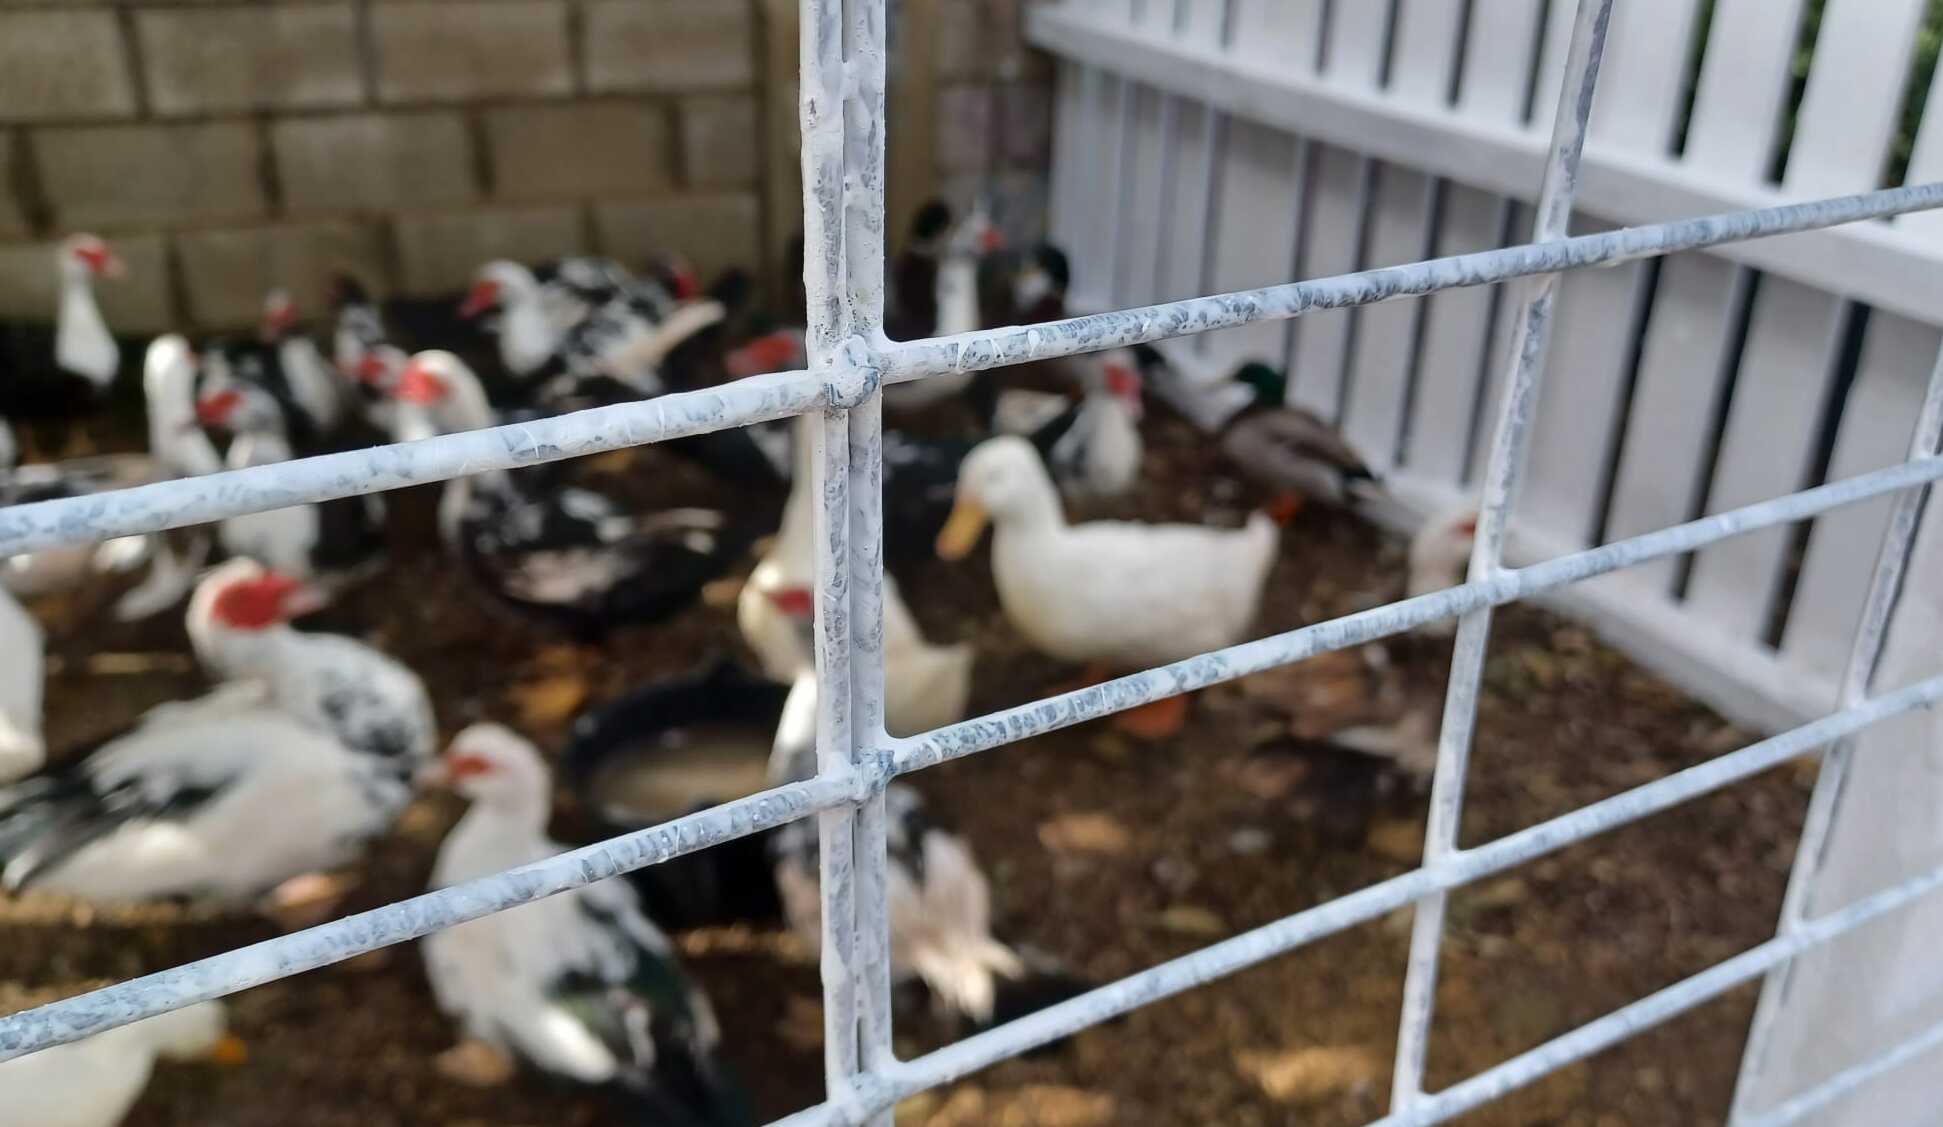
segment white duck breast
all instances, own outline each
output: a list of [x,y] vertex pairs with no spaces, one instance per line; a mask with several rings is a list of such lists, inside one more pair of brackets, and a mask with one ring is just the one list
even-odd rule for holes
[[[976,211],[955,230],[937,269],[935,292],[938,312],[934,336],[948,336],[981,329],[982,316],[977,285],[979,252],[990,221]],[[893,385],[884,390],[885,403],[897,409],[914,410],[925,408],[964,391],[975,377],[972,371],[937,374],[918,381]]]
[[158,1057],[184,1059],[213,1050],[222,1038],[225,1020],[220,1002],[200,1003],[0,1064],[0,1107],[8,1123],[28,1127],[116,1127],[146,1088]]
[[11,596],[0,590],[0,654],[4,654],[5,668],[0,673],[0,782],[12,781],[37,769],[45,759],[42,732],[42,702],[44,687],[44,636],[36,620]]
[[1048,458],[1056,478],[1067,485],[1070,492],[1079,496],[1113,497],[1124,494],[1137,483],[1145,446],[1132,414],[1109,395],[1094,392],[1083,400],[1071,427],[1053,445]]
[[99,902],[128,902],[176,896],[204,896],[230,902],[243,902],[289,878],[349,861],[363,841],[387,828],[398,808],[373,800],[371,761],[277,709],[239,706],[233,695],[223,694],[201,707],[180,708],[107,743],[83,759],[0,790],[0,875],[8,889],[44,888]]

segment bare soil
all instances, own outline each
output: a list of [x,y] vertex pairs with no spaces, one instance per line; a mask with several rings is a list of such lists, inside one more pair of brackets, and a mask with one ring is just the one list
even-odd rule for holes
[[[1094,723],[934,769],[913,780],[969,837],[992,876],[1003,933],[1103,982],[1414,868],[1426,803],[1404,775],[1381,763],[1288,750],[1286,733],[1314,734],[1438,703],[1448,642],[1396,646],[1390,694],[1354,655],[1201,695],[1185,735],[1164,745],[1136,745]],[[1452,898],[1430,1067],[1432,1088],[1449,1084],[1758,942],[1771,932],[1806,796],[1806,773],[1792,766],[1536,862]],[[1003,1064],[900,1108],[899,1123],[940,1127],[1357,1124],[1384,1112],[1408,935],[1408,913],[1349,931],[1084,1034],[1053,1053]],[[428,995],[416,950],[401,947],[240,995],[232,1019],[252,1050],[240,1069],[164,1066],[128,1122],[135,1127],[402,1127],[407,1124],[592,1126],[616,1121],[599,1101],[526,1076],[491,1091],[461,1087],[432,1068],[454,1035]],[[1748,738],[1572,625],[1521,607],[1498,617],[1465,808],[1463,842],[1478,843],[1718,755]],[[449,570],[421,533],[402,532],[392,569],[317,621],[379,643],[426,676],[447,732],[486,716],[516,723],[553,748],[575,708],[740,645],[721,600],[596,648],[569,645],[496,611]],[[1745,989],[1478,1111],[1462,1122],[1520,1126],[1718,1123],[1726,1104],[1753,996]],[[269,924],[173,906],[95,912],[34,898],[0,902],[0,1006],[158,969],[274,934]],[[816,969],[784,935],[725,928],[680,938],[723,1019],[727,1052],[765,1115],[784,1114],[821,1098]],[[178,621],[116,627],[80,599],[42,608],[53,625],[47,727],[56,750],[118,728],[151,704],[199,689]],[[1401,585],[1401,549],[1351,519],[1311,507],[1287,530],[1257,630],[1289,629],[1391,598]],[[981,648],[974,705],[981,711],[1033,699],[1072,671],[1033,655],[1003,621],[982,559],[905,576],[905,592],[934,639],[975,638]],[[1115,515],[1233,522],[1261,498],[1230,475],[1184,422],[1152,420],[1146,488]],[[419,892],[456,803],[428,797],[370,857],[346,911]],[[644,451],[600,466],[653,502],[723,497],[693,472]],[[951,1035],[917,1005],[900,1014],[900,1052],[919,1053]],[[398,497],[399,528],[429,525],[428,494]],[[739,499],[772,521],[781,498]]]

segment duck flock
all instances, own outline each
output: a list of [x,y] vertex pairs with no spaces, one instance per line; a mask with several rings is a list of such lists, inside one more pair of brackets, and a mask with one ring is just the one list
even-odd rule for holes
[[[812,495],[806,418],[670,441],[666,448],[744,497],[786,498],[775,526],[735,506],[644,509],[569,463],[459,477],[442,487],[435,530],[458,575],[535,636],[598,644],[616,630],[654,628],[757,557],[734,599],[734,621],[754,663],[727,660],[585,710],[556,757],[510,726],[473,723],[439,746],[440,724],[419,674],[358,637],[293,625],[388,566],[385,499],[354,497],[0,561],[0,886],[109,905],[184,899],[264,913],[290,929],[331,917],[364,851],[426,787],[455,790],[470,806],[439,848],[430,884],[444,887],[550,856],[556,779],[618,833],[739,794],[680,791],[670,747],[709,748],[709,731],[756,730],[763,745],[742,792],[806,777],[815,769]],[[1166,361],[1142,348],[887,388],[884,452],[886,717],[893,733],[918,733],[966,716],[974,648],[927,640],[901,595],[897,576],[919,561],[964,559],[991,530],[991,574],[1009,626],[1036,651],[1080,669],[1083,684],[1229,645],[1249,635],[1283,527],[1304,501],[1350,508],[1383,490],[1362,459],[1316,416],[1286,404],[1283,374],[1253,363],[1210,392],[1230,403],[1210,440],[1278,500],[1237,527],[1067,520],[1067,505],[1124,496],[1141,482],[1143,395]],[[142,362],[147,452],[17,463],[12,429],[3,432],[0,504],[42,500],[631,401],[804,364],[801,325],[756,308],[750,279],[734,272],[705,286],[673,256],[638,268],[581,256],[535,266],[500,260],[479,267],[449,347],[408,351],[394,344],[384,313],[354,278],[334,280],[328,333],[314,339],[285,291],[270,293],[253,336],[195,342],[174,333],[150,341]],[[497,1084],[522,1068],[603,1092],[635,1123],[742,1124],[752,1115],[719,1057],[719,1024],[662,930],[775,918],[813,945],[819,933],[815,825],[809,821],[451,928],[420,943],[429,982],[456,1042],[440,1069],[463,1083]],[[992,887],[973,850],[901,782],[890,787],[892,972],[968,1028],[1007,1019],[1086,989],[1087,984],[992,931]],[[42,738],[43,629],[18,600],[113,583],[122,620],[180,611],[207,693],[160,705],[93,746],[47,749]],[[923,208],[894,261],[887,329],[900,339],[1065,317],[1066,258],[1051,245],[1010,252],[980,210],[960,218],[939,202]],[[0,1065],[0,1102],[12,1123],[88,1127],[120,1122],[159,1057],[237,1058],[220,1003],[208,1003]],[[120,367],[120,349],[93,298],[122,268],[102,239],[78,234],[61,243],[55,357],[75,416],[102,402]],[[1468,556],[1471,522],[1464,513],[1430,524],[1411,547],[1412,594],[1457,582]],[[1170,740],[1192,722],[1187,697],[1117,717],[1131,739]]]

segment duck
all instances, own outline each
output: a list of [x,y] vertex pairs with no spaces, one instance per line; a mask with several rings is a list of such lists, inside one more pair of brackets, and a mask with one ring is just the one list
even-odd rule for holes
[[[365,494],[229,517],[219,525],[218,541],[228,555],[253,558],[273,570],[314,585],[330,597],[376,573],[385,562],[385,505],[379,495]],[[296,455],[290,440],[285,406],[260,386],[242,383],[207,389],[196,407],[204,427],[228,431],[233,435],[226,457],[227,468],[238,469],[286,461]]]
[[218,339],[207,343],[201,355],[202,380],[217,389],[246,384],[260,389],[279,404],[287,436],[301,454],[330,451],[346,416],[347,386],[309,338],[293,331],[296,315],[285,291],[274,290],[266,297],[264,313],[253,340]]
[[[630,513],[606,495],[569,485],[542,494],[508,471],[490,471],[450,481],[440,502],[440,532],[476,580],[500,603],[587,641],[598,640],[619,626],[657,622],[688,606],[746,550],[751,536],[719,510],[691,506],[643,514]],[[400,380],[395,394],[415,423],[406,425],[408,434],[447,433],[490,425],[491,415],[482,388],[468,367],[451,353],[433,351],[414,354]]]
[[1079,401],[1031,431],[1029,437],[1043,459],[1061,493],[1070,500],[1115,498],[1127,494],[1138,483],[1145,446],[1138,426],[1144,414],[1143,382],[1132,353],[1124,349],[1085,358],[1076,365],[1084,392]]
[[1286,375],[1265,364],[1250,361],[1237,368],[1231,381],[1253,389],[1253,399],[1225,423],[1217,440],[1221,450],[1235,467],[1288,498],[1288,503],[1297,509],[1310,498],[1338,508],[1348,508],[1382,495],[1381,483],[1362,456],[1337,431],[1312,412],[1286,403]]
[[1068,316],[1067,295],[1070,284],[1071,270],[1069,256],[1055,244],[1043,241],[1035,245],[1012,281],[1011,292],[1014,320],[1022,324],[1033,324],[1064,319]]
[[63,240],[57,248],[56,265],[60,280],[54,354],[57,369],[84,382],[92,396],[106,393],[119,370],[120,349],[103,316],[93,291],[96,279],[119,279],[127,273],[124,263],[100,237],[80,232]]
[[[798,416],[795,479],[777,535],[737,596],[737,624],[764,673],[777,682],[790,684],[803,669],[814,667],[811,588],[814,584],[814,522],[816,501],[810,469],[812,416]],[[923,732],[963,718],[969,701],[974,654],[970,644],[933,645],[924,638],[891,577],[886,576],[883,597],[886,726],[897,735]],[[886,464],[891,457],[887,440]]]
[[[144,380],[149,448],[148,452],[96,455],[18,466],[0,474],[0,506],[81,496],[155,482],[170,477],[199,475],[223,468],[219,454],[197,420],[194,401],[198,367],[185,337],[167,333],[151,342],[144,359]],[[123,594],[116,604],[115,616],[125,621],[143,618],[177,604],[190,588],[207,547],[206,538],[193,531],[119,538],[102,543],[69,545],[18,555],[0,561],[0,584],[16,595],[29,598],[72,590],[104,573],[150,565],[150,573],[139,586]]]
[[390,341],[380,310],[360,281],[348,275],[337,275],[331,283],[330,303],[334,316],[332,340],[332,361],[341,379],[350,389],[348,395],[371,427],[382,433],[392,429],[390,388],[401,373],[409,355]]
[[388,829],[411,796],[411,782],[434,738],[421,684],[401,714],[399,685],[381,656],[350,639],[298,635],[287,622],[319,605],[306,586],[247,561],[231,561],[202,581],[190,606],[189,633],[201,659],[223,680],[201,697],[152,707],[127,730],[0,789],[0,884],[8,890],[43,889],[101,904],[196,897],[231,906],[278,906],[293,888],[307,888],[318,874],[354,859],[364,843]]
[[[902,311],[895,319],[893,337],[906,340],[927,336],[945,336],[974,331],[983,327],[978,287],[978,273],[981,257],[1002,247],[1002,237],[982,208],[974,208],[965,219],[952,228],[937,263],[934,290],[935,316],[927,325],[921,311]],[[888,386],[883,390],[884,405],[893,411],[914,412],[925,410],[960,395],[973,384],[974,373],[965,371],[936,374],[921,380]]]
[[[1466,581],[1475,540],[1478,515],[1475,506],[1464,504],[1427,518],[1417,529],[1409,542],[1404,597],[1412,598],[1462,584]],[[1425,637],[1451,637],[1457,629],[1457,619],[1453,617],[1431,621],[1416,627],[1413,633]]]
[[146,1089],[157,1060],[238,1065],[248,1058],[243,1040],[227,1032],[227,1012],[220,1001],[203,1001],[0,1064],[0,1106],[7,1108],[9,1121],[30,1127],[117,1127]]
[[[928,808],[921,794],[907,783],[893,782],[886,787],[887,882],[892,982],[921,981],[939,1012],[984,1029],[1085,992],[1090,986],[1046,960],[1030,959],[994,935],[991,918],[991,885],[969,843]],[[818,829],[816,819],[802,819],[776,829],[768,840],[775,881],[789,929],[814,951],[821,945]],[[818,685],[815,669],[802,670],[795,678],[779,719],[768,772],[773,786],[814,776]]]
[[474,320],[496,311],[498,320],[495,329],[499,358],[505,370],[521,381],[535,375],[555,354],[567,329],[588,311],[589,304],[558,287],[545,287],[529,266],[509,260],[494,260],[481,266],[459,310],[460,317]]
[[[1265,512],[1254,513],[1242,529],[1118,521],[1066,522],[1057,491],[1033,445],[1018,436],[999,436],[986,440],[965,459],[959,477],[954,508],[936,543],[937,553],[946,560],[963,559],[976,545],[989,522],[993,533],[992,567],[999,600],[1008,620],[1036,649],[1058,659],[1089,665],[1089,677],[1100,678],[1109,670],[1134,671],[1181,660],[1238,642],[1254,620],[1279,541],[1278,521]],[[1159,739],[1178,733],[1186,718],[1187,700],[1175,696],[1127,714],[1117,725],[1137,736]]]
[[7,654],[6,669],[0,676],[0,783],[10,782],[37,770],[45,760],[45,745],[43,735],[44,635],[37,621],[15,598],[0,587],[0,652]]
[[[666,935],[646,916],[628,883],[610,878],[433,933],[420,944],[435,1004],[457,1024],[463,1041],[440,1060],[448,1075],[485,1083],[510,1076],[514,1059],[551,1079],[606,1093],[635,1122],[741,1127],[754,1121],[745,1096],[719,1057],[720,1029],[709,1000],[687,975]],[[431,878],[432,888],[446,887],[552,857],[564,849],[544,834],[552,808],[550,775],[538,750],[520,734],[497,724],[476,724],[461,731],[424,777],[427,784],[447,786],[469,801],[469,808],[440,845]]]
[[435,755],[437,728],[430,695],[423,680],[407,666],[359,639],[339,634],[297,631],[291,621],[325,606],[329,595],[312,584],[273,570],[252,559],[238,557],[211,570],[198,585],[186,618],[186,630],[199,665],[213,679],[248,691],[331,738],[356,755],[368,757],[373,767],[372,791],[388,806],[402,806],[411,775]]
[[885,315],[885,330],[893,339],[908,340],[931,335],[939,314],[937,282],[941,261],[954,224],[952,209],[943,199],[933,198],[924,202],[914,214],[904,244],[892,260],[888,277],[890,303]]

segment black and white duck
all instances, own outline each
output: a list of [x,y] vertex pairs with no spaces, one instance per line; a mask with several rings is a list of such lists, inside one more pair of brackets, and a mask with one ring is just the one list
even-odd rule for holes
[[[441,533],[477,581],[500,603],[585,639],[598,639],[617,627],[658,622],[689,605],[744,552],[752,537],[719,510],[692,507],[637,514],[593,490],[570,486],[540,491],[519,475],[490,471],[450,481],[440,503]],[[451,353],[432,351],[413,355],[398,383],[402,438],[463,431],[491,425],[493,419],[482,388],[468,367]]]
[[[428,980],[439,1008],[454,1019],[464,1040],[439,1061],[447,1075],[477,1084],[509,1078],[514,1060],[556,1080],[601,1091],[623,1107],[632,1122],[737,1127],[754,1122],[745,1097],[719,1057],[720,1030],[708,999],[686,974],[669,940],[646,914],[627,882],[608,879],[436,932],[421,942]],[[550,777],[537,748],[508,728],[483,723],[462,730],[424,778],[448,786],[470,801],[470,807],[440,846],[431,886],[444,887],[556,856],[564,847],[545,836],[552,806]]]
[[[949,230],[935,268],[934,291],[929,302],[921,304],[917,312],[901,308],[906,293],[900,289],[895,296],[901,307],[886,317],[886,332],[895,339],[954,335],[984,328],[978,285],[980,259],[1002,246],[1002,237],[982,208],[976,208]],[[884,403],[888,409],[911,412],[922,411],[959,395],[973,384],[974,372],[950,372],[884,388]],[[923,313],[927,309],[935,314],[927,325]]]
[[206,664],[229,681],[202,697],[155,707],[126,732],[0,790],[0,881],[7,889],[42,888],[102,903],[195,896],[240,905],[295,879],[348,862],[366,841],[388,828],[411,795],[410,781],[432,737],[421,684],[401,702],[388,660],[350,639],[297,635],[287,621],[315,606],[303,584],[238,560],[202,582],[189,614],[190,634]]

